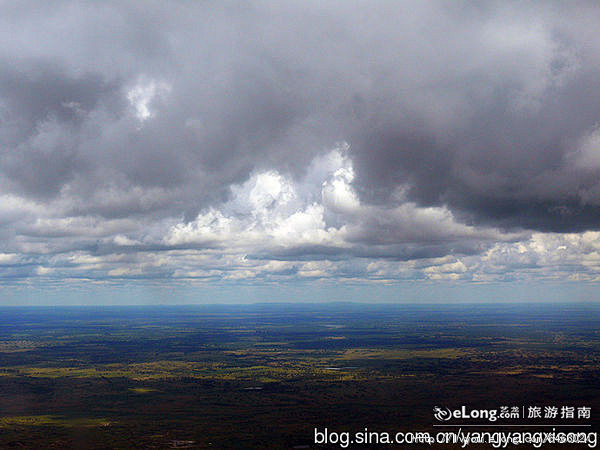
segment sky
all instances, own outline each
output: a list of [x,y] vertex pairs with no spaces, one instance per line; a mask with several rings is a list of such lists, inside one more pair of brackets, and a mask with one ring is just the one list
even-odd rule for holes
[[280,1],[103,1],[25,1],[0,3],[0,304],[97,304],[295,301],[487,302],[492,301],[600,301],[600,6],[597,2]]

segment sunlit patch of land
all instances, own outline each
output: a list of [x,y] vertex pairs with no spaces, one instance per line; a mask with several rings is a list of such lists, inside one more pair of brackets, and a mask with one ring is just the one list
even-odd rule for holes
[[344,360],[371,359],[378,359],[405,360],[413,358],[432,358],[439,359],[464,357],[476,354],[476,352],[464,349],[454,348],[423,350],[393,349],[380,349],[358,348],[355,348],[344,351],[340,358]]
[[148,394],[154,392],[156,392],[156,389],[145,387],[137,387],[133,388],[130,388],[130,392],[131,391],[137,394]]
[[72,427],[105,427],[110,426],[111,422],[103,418],[93,418],[71,417],[48,415],[33,415],[29,416],[10,416],[0,417],[0,428],[10,428],[36,426],[34,427],[47,426]]

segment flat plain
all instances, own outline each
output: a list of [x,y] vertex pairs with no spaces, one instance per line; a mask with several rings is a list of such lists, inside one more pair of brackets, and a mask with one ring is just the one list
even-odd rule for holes
[[600,407],[600,311],[595,304],[547,304],[403,305],[334,303],[326,304],[283,304],[111,307],[5,307],[0,310],[0,448],[313,448],[313,428],[343,431],[434,431],[433,406],[480,408],[566,406],[591,407],[590,421],[565,420],[560,423],[586,423],[598,430]]

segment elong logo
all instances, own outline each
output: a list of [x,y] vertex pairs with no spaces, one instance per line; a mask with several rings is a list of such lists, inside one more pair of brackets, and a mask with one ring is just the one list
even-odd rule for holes
[[439,421],[447,421],[453,418],[460,419],[486,419],[491,422],[495,422],[498,417],[498,412],[495,408],[490,410],[484,409],[479,409],[467,410],[467,407],[463,405],[459,409],[451,410],[447,407],[443,408],[438,406],[433,407],[434,417]]

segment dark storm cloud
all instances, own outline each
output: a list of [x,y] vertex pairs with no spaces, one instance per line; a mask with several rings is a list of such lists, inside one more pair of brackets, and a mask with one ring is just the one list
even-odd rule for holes
[[600,116],[600,106],[587,93],[600,91],[597,78],[575,77],[559,89],[549,89],[542,98],[536,100],[535,111],[513,111],[507,103],[506,91],[500,98],[493,98],[483,111],[477,108],[467,124],[456,129],[442,138],[431,129],[410,130],[401,122],[383,127],[375,127],[357,138],[358,172],[363,194],[374,201],[387,201],[391,185],[408,183],[410,198],[424,205],[448,205],[464,219],[477,223],[485,222],[504,227],[516,226],[547,231],[579,231],[598,228],[600,209],[598,197],[588,198],[581,193],[598,188],[598,167],[576,168],[570,164],[569,155],[575,151],[578,138],[595,127]]
[[81,122],[86,113],[96,107],[99,101],[109,98],[114,88],[101,80],[97,75],[91,74],[75,78],[66,75],[52,64],[39,62],[27,67],[26,71],[13,69],[6,59],[0,72],[0,99],[2,107],[2,120],[1,137],[4,145],[0,155],[3,171],[18,191],[36,197],[46,197],[55,195],[63,184],[71,180],[74,173],[85,170],[86,162],[77,149]]
[[600,165],[583,167],[575,163],[581,142],[600,121],[599,9],[595,3],[507,2],[469,3],[421,2],[101,2],[29,2],[2,6],[0,92],[1,186],[3,191],[39,200],[63,215],[142,218],[148,222],[173,216],[191,220],[203,208],[228,198],[230,184],[243,182],[256,170],[275,169],[299,179],[313,158],[341,141],[348,141],[356,175],[353,185],[364,203],[393,206],[396,189],[404,189],[409,200],[423,206],[447,206],[457,218],[468,223],[553,231],[579,231],[600,228]]
[[480,242],[453,242],[444,244],[414,243],[400,245],[378,246],[357,246],[351,249],[320,246],[303,246],[281,249],[271,249],[268,254],[248,255],[248,259],[290,261],[316,261],[320,260],[343,261],[352,258],[380,258],[398,261],[404,261],[434,258],[451,254],[474,255],[482,252],[486,246]]

